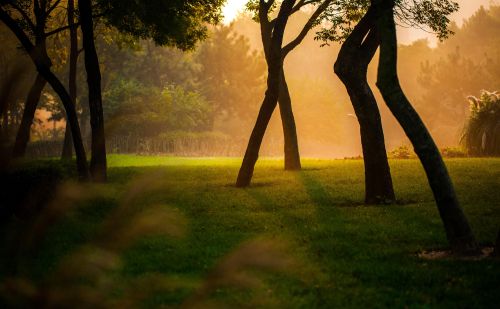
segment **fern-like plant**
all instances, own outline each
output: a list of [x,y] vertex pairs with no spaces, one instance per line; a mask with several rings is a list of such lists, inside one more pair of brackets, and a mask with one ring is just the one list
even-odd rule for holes
[[480,97],[469,96],[468,99],[470,103],[470,117],[464,131],[462,138],[462,142],[470,155],[485,156],[500,156],[500,92],[490,92],[483,90]]

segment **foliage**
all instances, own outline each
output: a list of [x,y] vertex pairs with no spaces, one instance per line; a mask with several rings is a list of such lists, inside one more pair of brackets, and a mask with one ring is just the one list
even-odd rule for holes
[[73,162],[62,162],[48,160],[44,161],[39,161],[19,162],[15,165],[11,166],[0,175],[0,186],[2,189],[0,192],[0,199],[2,202],[0,208],[0,221],[3,222],[15,213],[18,217],[25,218],[29,218],[38,214],[46,203],[54,197],[54,188],[63,182],[71,178],[76,176],[73,170]]
[[206,23],[218,23],[221,17],[221,8],[224,3],[224,0],[193,0],[173,1],[151,0],[145,1],[125,0],[97,0],[107,22],[121,31],[143,39],[152,38],[158,45],[174,46],[184,49],[192,49],[198,41],[205,38],[207,30]]
[[465,130],[462,140],[469,153],[473,155],[490,156],[500,156],[500,94],[497,92],[482,91],[480,98],[477,98],[473,96],[468,97],[470,104],[470,117],[465,129]]
[[392,159],[406,159],[415,158],[416,156],[413,150],[411,150],[409,146],[405,145],[401,145],[388,153],[388,157]]
[[463,149],[459,147],[446,147],[442,149],[440,149],[440,151],[443,157],[448,158],[463,158],[467,157],[467,152]]
[[[450,23],[449,16],[458,10],[459,6],[454,0],[396,0],[395,11],[395,16],[398,22],[407,26],[428,29],[436,34],[440,40],[446,39],[449,35],[453,33],[448,27]],[[334,0],[323,15],[324,25],[323,29],[317,33],[316,39],[327,43],[331,41],[342,41],[346,39],[354,27],[366,12],[372,1],[366,0],[358,0],[354,1],[346,0]]]
[[117,80],[114,85],[104,92],[103,96],[105,101],[104,110],[108,131],[111,135],[131,135],[147,137],[152,137],[171,130],[200,131],[207,130],[210,126],[211,107],[201,95],[192,91],[187,91],[179,86],[168,86],[161,90],[155,87],[147,86],[133,80]]
[[223,121],[232,118],[247,120],[256,113],[258,102],[265,85],[266,66],[263,54],[251,50],[248,39],[236,33],[232,25],[218,27],[212,31],[209,39],[201,45],[196,55],[196,61],[200,66],[200,70],[197,74],[201,91],[211,104],[214,112],[214,116]]

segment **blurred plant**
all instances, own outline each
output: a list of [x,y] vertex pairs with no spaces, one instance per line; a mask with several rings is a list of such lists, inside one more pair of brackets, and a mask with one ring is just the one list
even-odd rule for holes
[[[257,275],[251,270],[283,271],[292,265],[292,261],[285,253],[284,246],[273,241],[259,240],[251,241],[242,245],[220,261],[196,289],[191,280],[174,279],[157,273],[145,274],[133,279],[121,277],[120,272],[124,264],[122,253],[145,236],[156,235],[179,238],[185,234],[186,222],[180,213],[163,205],[146,207],[137,203],[143,199],[144,195],[165,188],[160,176],[150,174],[131,182],[119,199],[118,204],[103,221],[94,237],[65,255],[46,279],[40,281],[14,274],[0,285],[0,297],[5,305],[19,307],[43,307],[47,308],[74,307],[119,308],[136,307],[153,295],[160,293],[170,293],[181,288],[194,290],[192,297],[188,297],[183,305],[187,308],[218,307],[225,305],[209,300],[212,294],[222,288],[256,288],[260,285]],[[11,250],[10,262],[13,270],[20,261],[29,262],[26,257],[40,244],[50,228],[61,219],[72,214],[80,207],[96,198],[113,198],[117,194],[101,186],[87,184],[65,183],[60,185],[54,197],[34,220],[28,229],[13,238],[13,244],[18,247]]]
[[459,147],[447,147],[440,150],[443,157],[448,158],[462,158],[467,157],[467,152],[463,149]]
[[465,146],[468,152],[473,155],[486,156],[500,156],[500,92],[490,92],[483,90],[480,97],[469,96],[468,99],[470,103],[470,117],[463,134],[462,138],[462,142]]
[[402,145],[393,150],[388,153],[388,157],[394,159],[406,159],[415,158],[416,156],[414,152],[406,145]]

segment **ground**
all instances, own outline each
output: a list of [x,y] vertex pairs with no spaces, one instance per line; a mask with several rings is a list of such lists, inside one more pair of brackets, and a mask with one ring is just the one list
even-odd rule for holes
[[[259,161],[251,188],[241,189],[233,187],[241,160],[218,158],[180,158],[113,155],[109,157],[109,183],[94,188],[87,202],[80,202],[77,210],[48,231],[34,259],[26,259],[20,266],[21,275],[39,282],[54,277],[63,257],[85,243],[103,236],[99,232],[106,217],[109,222],[127,222],[129,213],[117,215],[115,210],[124,204],[135,210],[135,215],[160,207],[168,210],[171,215],[165,217],[167,233],[175,233],[176,237],[150,236],[138,240],[121,251],[122,265],[110,275],[116,283],[133,285],[153,274],[165,275],[170,286],[167,292],[150,292],[143,302],[145,306],[173,305],[181,303],[193,295],[193,291],[204,284],[218,287],[203,299],[234,307],[327,308],[405,307],[412,308],[440,307],[459,308],[492,308],[500,304],[500,261],[492,259],[474,261],[452,260],[423,260],[416,255],[423,250],[446,248],[447,244],[443,228],[422,168],[416,160],[390,160],[398,203],[390,206],[363,206],[363,162],[359,160],[304,160],[302,172],[286,172],[282,170],[282,161],[270,159]],[[452,159],[446,161],[463,208],[480,243],[486,245],[493,243],[500,227],[500,159]],[[241,290],[217,285],[210,274],[219,274],[232,263],[252,264],[244,260],[248,250],[229,258],[242,242],[258,239],[267,245],[254,247],[261,258],[275,249],[285,251],[285,257],[275,257],[275,264],[264,261],[267,271],[249,271],[261,279],[261,285]],[[124,229],[114,229],[117,234],[127,233],[135,227],[132,223]],[[116,295],[127,294],[121,290]]]

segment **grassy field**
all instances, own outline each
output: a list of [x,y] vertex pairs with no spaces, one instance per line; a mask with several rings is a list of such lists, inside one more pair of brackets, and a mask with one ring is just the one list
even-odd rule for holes
[[[283,172],[282,161],[269,159],[259,162],[255,171],[253,185],[247,189],[238,189],[233,186],[241,160],[218,158],[175,158],[114,155],[109,157],[109,183],[93,189],[106,191],[99,197],[92,197],[74,213],[49,230],[34,259],[26,259],[20,269],[22,275],[40,281],[52,277],[63,256],[95,237],[103,221],[124,199],[131,190],[143,190],[127,201],[139,214],[159,205],[176,214],[168,224],[185,226],[182,237],[150,236],[139,240],[122,252],[122,268],[112,274],[114,280],[135,285],[151,273],[165,275],[171,283],[170,291],[151,294],[143,303],[145,307],[182,304],[203,282],[212,282],[208,275],[221,259],[231,253],[243,242],[255,239],[273,240],[292,262],[279,271],[249,271],[263,280],[261,286],[252,289],[216,288],[207,298],[234,307],[323,308],[373,308],[380,307],[403,308],[495,308],[500,304],[500,261],[489,259],[477,261],[451,260],[424,260],[416,256],[418,251],[447,247],[444,231],[422,168],[416,160],[394,160],[390,162],[398,203],[390,206],[363,206],[363,162],[358,160],[304,160],[302,172]],[[500,159],[452,159],[446,161],[463,207],[481,244],[492,244],[500,227]]]

